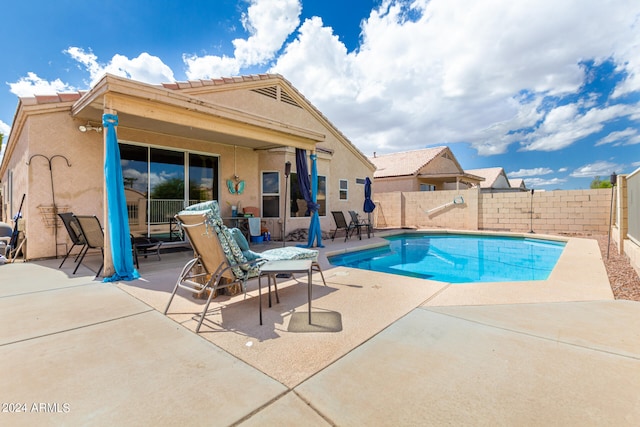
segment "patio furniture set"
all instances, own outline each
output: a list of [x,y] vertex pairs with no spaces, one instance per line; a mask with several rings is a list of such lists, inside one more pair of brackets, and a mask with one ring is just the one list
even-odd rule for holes
[[[71,245],[58,268],[61,268],[75,247],[78,246],[81,248],[75,257],[76,266],[73,272],[74,275],[90,249],[99,249],[104,258],[104,234],[103,229],[99,220],[96,216],[82,215],[76,215],[69,212],[57,214],[62,220],[71,241]],[[135,266],[139,269],[139,263],[138,254],[142,253],[146,259],[149,252],[154,251],[160,261],[160,249],[162,245],[161,241],[155,239],[142,236],[135,237],[131,235],[132,253]],[[98,277],[102,271],[104,264],[101,264],[95,276]]]
[[373,225],[369,219],[361,219],[356,211],[349,211],[350,219],[348,223],[342,211],[332,211],[332,215],[336,224],[336,228],[333,233],[332,240],[333,241],[338,230],[345,230],[345,241],[350,238],[353,233],[356,232],[360,240],[362,239],[362,229],[366,229],[367,237],[370,238],[373,234]]

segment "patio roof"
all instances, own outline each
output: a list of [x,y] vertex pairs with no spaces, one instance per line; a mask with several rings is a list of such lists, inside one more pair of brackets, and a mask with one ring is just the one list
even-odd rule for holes
[[286,146],[314,150],[316,143],[325,141],[325,135],[317,132],[205,101],[183,91],[176,91],[174,86],[163,86],[146,84],[107,74],[90,90],[74,103],[71,110],[73,116],[88,121],[101,122],[103,113],[112,111],[118,113],[120,127],[142,130],[194,139],[214,141],[218,143],[248,147],[254,149],[268,149]]

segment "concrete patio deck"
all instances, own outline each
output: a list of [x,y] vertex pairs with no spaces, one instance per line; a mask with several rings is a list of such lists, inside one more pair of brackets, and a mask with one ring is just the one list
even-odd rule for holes
[[314,273],[312,313],[340,313],[340,332],[290,332],[289,322],[294,313],[306,312],[306,287],[291,279],[279,284],[281,302],[268,309],[264,300],[264,326],[258,325],[257,281],[250,281],[248,298],[220,296],[214,300],[200,334],[195,334],[196,317],[205,303],[179,292],[166,317],[162,313],[181,267],[190,257],[189,251],[163,254],[161,263],[154,258],[141,261],[141,280],[108,285],[93,279],[94,274],[83,265],[73,277],[73,262],[58,270],[59,259],[0,265],[0,352],[2,385],[1,425],[417,425],[639,425],[640,416],[640,303],[614,300],[596,242],[572,238],[548,281],[499,284],[456,285],[329,266],[325,254],[381,242],[381,237],[324,244],[320,259],[328,286]]

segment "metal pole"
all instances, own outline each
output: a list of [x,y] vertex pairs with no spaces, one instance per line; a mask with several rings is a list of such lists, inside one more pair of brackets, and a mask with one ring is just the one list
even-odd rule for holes
[[530,229],[529,233],[534,233],[533,228],[533,201],[534,189],[531,189],[531,193],[530,212]]
[[607,259],[609,259],[609,252],[611,236],[612,220],[613,206],[614,194],[614,190],[617,180],[617,176],[614,171],[614,173],[610,176],[610,180],[612,187],[611,201],[610,208],[610,223],[608,233],[607,255]]
[[282,246],[285,247],[286,243],[286,227],[287,213],[288,181],[291,169],[291,162],[287,161],[285,164],[285,173],[284,171],[285,179],[285,187],[284,210],[283,233],[282,238],[283,242]]

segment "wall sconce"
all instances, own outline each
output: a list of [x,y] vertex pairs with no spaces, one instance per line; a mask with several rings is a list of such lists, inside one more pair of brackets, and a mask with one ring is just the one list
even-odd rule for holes
[[78,127],[79,130],[84,133],[85,132],[93,130],[97,132],[97,133],[101,133],[102,131],[102,127],[98,126],[94,126],[90,124],[90,122],[89,121],[86,125],[82,125]]

